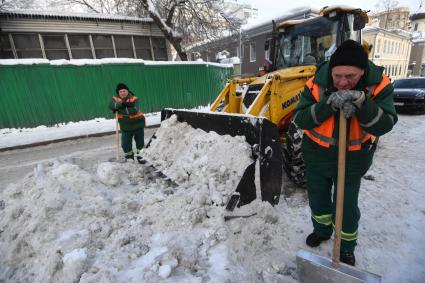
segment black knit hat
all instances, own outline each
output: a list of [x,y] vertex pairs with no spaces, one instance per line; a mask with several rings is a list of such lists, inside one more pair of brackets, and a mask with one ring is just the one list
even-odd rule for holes
[[123,83],[118,83],[116,87],[116,93],[120,92],[119,91],[119,90],[124,89],[129,90],[129,88]]
[[343,42],[340,47],[338,47],[330,59],[329,64],[330,69],[336,66],[353,66],[357,67],[361,69],[366,69],[368,66],[368,55],[365,50],[361,44],[355,41],[351,40],[346,40],[348,41]]

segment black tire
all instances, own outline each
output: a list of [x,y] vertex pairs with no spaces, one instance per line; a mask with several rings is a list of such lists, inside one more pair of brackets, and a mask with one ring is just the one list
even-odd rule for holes
[[285,134],[286,143],[282,145],[283,156],[284,164],[284,169],[289,179],[297,185],[297,186],[304,187],[306,186],[305,173],[305,165],[302,156],[301,145],[302,143],[303,131],[292,121],[289,125],[287,130]]

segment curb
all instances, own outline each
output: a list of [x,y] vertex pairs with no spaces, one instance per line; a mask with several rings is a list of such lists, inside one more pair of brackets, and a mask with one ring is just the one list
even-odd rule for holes
[[[85,138],[96,137],[100,137],[109,135],[113,135],[117,132],[113,131],[108,131],[110,132],[105,132],[89,134],[77,136],[62,138],[51,140],[44,141],[28,144],[19,145],[10,147],[0,148],[0,152],[3,152],[13,150],[22,149],[46,145],[54,143],[57,143],[65,141],[74,140]],[[146,126],[145,129],[152,128],[159,128],[160,124],[158,124],[154,125]]]

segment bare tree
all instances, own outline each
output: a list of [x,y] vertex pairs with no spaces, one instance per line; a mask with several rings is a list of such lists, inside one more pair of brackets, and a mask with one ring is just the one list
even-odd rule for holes
[[36,7],[35,0],[0,0],[0,11],[15,9],[27,9]]
[[203,42],[212,41],[237,32],[242,22],[236,15],[238,7],[236,6],[226,5],[225,0],[61,0],[54,2],[56,6],[61,5],[70,4],[82,7],[88,12],[143,17],[149,17],[153,20],[176,51],[182,61],[188,60],[186,51],[186,47],[199,42]]
[[385,15],[385,18],[384,29],[387,29],[388,21],[389,16],[392,10],[393,10],[399,6],[399,2],[395,0],[382,0],[376,4],[375,7],[379,10],[384,11]]
[[393,9],[399,6],[399,2],[395,0],[382,0],[375,4],[375,7],[379,10],[384,11],[388,11]]
[[418,7],[416,11],[413,12],[417,13],[421,10],[423,6],[423,2],[425,2],[423,0],[419,0],[418,3]]
[[0,10],[15,9],[26,9],[30,8],[41,9],[45,8],[66,10],[69,11],[82,9],[87,12],[118,15],[145,17],[151,17],[153,20],[176,51],[182,61],[188,60],[186,48],[196,43],[203,42],[210,42],[228,35],[237,34],[243,19],[236,17],[238,5],[227,5],[225,0],[44,0],[44,6],[40,5],[40,1],[32,0],[0,0]]

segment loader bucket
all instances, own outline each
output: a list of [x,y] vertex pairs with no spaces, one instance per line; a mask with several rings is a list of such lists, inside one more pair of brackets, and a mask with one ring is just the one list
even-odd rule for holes
[[[283,164],[283,160],[278,128],[273,123],[266,119],[252,116],[235,115],[229,114],[170,109],[163,109],[161,113],[161,121],[167,119],[173,115],[176,115],[179,122],[185,122],[194,128],[198,128],[208,132],[213,131],[221,135],[240,136],[245,136],[246,140],[252,147],[254,159],[259,160],[260,179],[261,191],[261,199],[274,205],[278,203],[282,184]],[[227,205],[226,209],[231,210],[237,205],[239,207],[256,199],[255,173],[256,167],[254,162],[246,168],[244,173],[236,189],[236,192]]]

